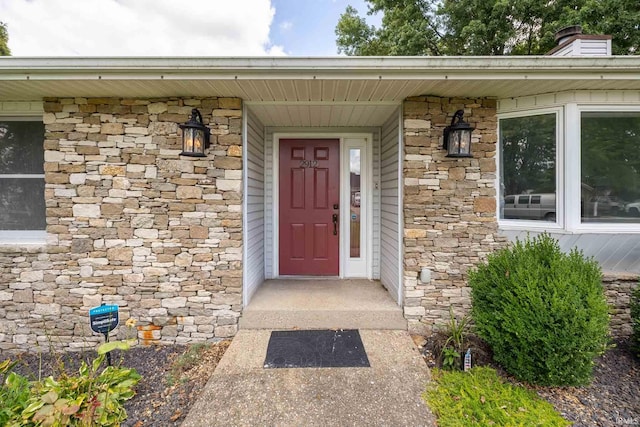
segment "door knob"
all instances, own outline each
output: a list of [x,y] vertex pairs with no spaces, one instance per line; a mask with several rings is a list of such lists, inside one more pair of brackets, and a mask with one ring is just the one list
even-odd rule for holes
[[333,235],[337,235],[337,230],[338,214],[334,214],[332,215],[333,227],[334,225]]

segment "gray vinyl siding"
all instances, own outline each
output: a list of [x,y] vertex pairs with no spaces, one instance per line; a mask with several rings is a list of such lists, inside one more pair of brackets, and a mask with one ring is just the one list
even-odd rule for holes
[[382,284],[386,287],[394,299],[400,304],[401,296],[399,291],[401,284],[401,262],[399,254],[400,246],[399,235],[401,226],[400,207],[399,203],[401,184],[399,180],[399,115],[394,113],[381,129],[380,176],[381,202],[381,242],[380,246],[381,256],[381,267],[380,276]]
[[265,192],[264,171],[264,127],[247,108],[246,139],[247,144],[246,151],[245,168],[246,185],[245,189],[246,205],[246,243],[244,265],[244,277],[245,285],[244,298],[245,305],[249,303],[252,296],[265,279],[265,268],[264,264],[265,258],[264,244],[265,226],[265,207],[264,196]]
[[[640,274],[640,234],[610,234],[600,233],[570,234],[548,233],[558,241],[562,250],[567,252],[575,247],[583,251],[586,256],[594,257],[599,263],[604,272]],[[526,239],[527,235],[534,236],[540,233],[524,231],[502,230],[501,233],[508,237],[510,241]]]
[[274,133],[272,128],[267,127],[265,133],[265,146],[264,150],[265,174],[265,203],[264,207],[265,223],[264,248],[265,252],[265,276],[270,279],[276,277],[273,262],[274,236],[274,176],[273,172],[274,164],[274,155],[273,151],[274,147],[273,138]]

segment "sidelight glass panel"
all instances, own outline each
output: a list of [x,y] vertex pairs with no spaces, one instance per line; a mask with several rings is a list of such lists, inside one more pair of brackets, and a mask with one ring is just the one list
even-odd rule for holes
[[349,149],[350,173],[350,258],[360,258],[361,254],[361,149]]

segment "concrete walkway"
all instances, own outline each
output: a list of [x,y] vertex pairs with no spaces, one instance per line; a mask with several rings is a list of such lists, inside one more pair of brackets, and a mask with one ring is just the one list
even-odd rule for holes
[[263,365],[270,334],[269,330],[240,330],[182,425],[184,427],[231,426],[435,426],[434,418],[421,397],[430,378],[428,369],[407,332],[395,330],[359,330],[371,368],[322,368],[264,369]]

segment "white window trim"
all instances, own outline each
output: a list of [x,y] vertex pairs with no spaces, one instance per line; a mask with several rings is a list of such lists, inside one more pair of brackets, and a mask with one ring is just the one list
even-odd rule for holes
[[[546,108],[498,114],[498,124],[497,128],[498,136],[496,163],[496,215],[500,229],[506,230],[554,231],[554,233],[563,231],[565,222],[564,199],[565,195],[564,186],[564,145],[564,112],[562,107],[554,107],[550,108]],[[502,171],[501,168],[501,159],[502,147],[500,131],[500,120],[504,119],[535,116],[546,114],[556,114],[556,222],[552,222],[541,220],[527,220],[505,219],[500,218],[500,206],[502,197],[501,182]]]
[[[47,236],[46,230],[0,230],[0,245],[5,245],[9,246],[27,244],[43,245],[46,244]],[[42,113],[29,112],[18,116],[14,114],[10,115],[0,115],[0,121],[32,121],[43,122]],[[39,178],[44,179],[45,174],[0,174],[0,178]],[[44,143],[44,134],[43,141]]]
[[596,102],[568,102],[558,103],[547,108],[518,109],[517,111],[502,112],[497,115],[498,119],[529,116],[558,111],[557,182],[557,220],[555,224],[543,221],[521,220],[507,220],[499,218],[500,199],[501,171],[500,165],[501,141],[498,121],[498,138],[496,162],[496,207],[499,229],[504,230],[529,231],[538,232],[547,231],[559,234],[640,234],[640,223],[582,223],[580,210],[581,200],[581,113],[589,111],[608,112],[640,112],[640,105],[637,101],[625,104],[622,99],[609,102],[600,99]]
[[568,192],[567,205],[572,207],[571,214],[568,218],[567,231],[571,233],[640,233],[640,222],[632,223],[582,223],[580,208],[581,200],[581,112],[640,112],[640,105],[608,104],[584,104],[572,103],[566,105],[567,113],[566,129],[568,134],[566,147],[567,153],[573,153],[572,157],[567,155],[567,182],[572,184]]

